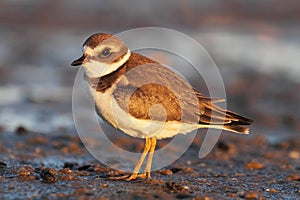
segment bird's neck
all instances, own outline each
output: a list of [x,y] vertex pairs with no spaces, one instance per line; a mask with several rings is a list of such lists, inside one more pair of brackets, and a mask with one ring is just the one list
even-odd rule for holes
[[111,73],[104,76],[98,77],[89,77],[86,73],[85,75],[90,87],[91,87],[97,91],[102,92],[104,93],[107,89],[111,88],[116,81],[125,73],[126,73],[126,68],[127,68],[125,64],[122,65],[122,66],[115,71]]

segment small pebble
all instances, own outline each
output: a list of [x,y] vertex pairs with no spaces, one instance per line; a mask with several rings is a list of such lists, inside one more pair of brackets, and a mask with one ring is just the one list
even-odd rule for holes
[[7,166],[8,165],[4,162],[0,161],[0,168],[6,168]]
[[226,196],[229,197],[236,197],[236,194],[232,193],[226,193]]
[[78,163],[74,162],[65,162],[63,168],[67,168],[71,169],[71,170],[76,168],[78,165]]
[[191,188],[185,185],[183,187],[184,190],[189,190]]
[[243,173],[236,173],[235,176],[242,177],[247,176]]
[[183,190],[183,189],[182,185],[175,182],[166,182],[165,185],[170,191],[179,191]]
[[236,194],[241,198],[245,198],[245,191],[240,191]]
[[202,167],[206,167],[206,164],[204,163],[199,163],[199,165],[197,166]]
[[15,133],[17,133],[19,135],[23,135],[29,132],[26,128],[22,126],[18,126],[15,131]]
[[52,183],[56,182],[56,176],[55,178],[56,172],[54,169],[50,168],[46,168],[40,172],[41,178],[42,178],[42,182],[47,183]]
[[37,136],[37,137],[30,138],[28,141],[28,143],[35,145],[38,144],[45,144],[49,143],[49,140],[45,137],[41,136]]
[[84,165],[80,167],[78,167],[78,171],[87,170],[93,166],[91,165]]
[[249,191],[251,192],[247,192],[245,196],[245,199],[258,199],[258,194],[255,192]]
[[36,176],[30,175],[28,176],[23,176],[20,178],[24,181],[36,180],[38,178]]
[[163,175],[172,175],[173,174],[172,170],[168,169],[164,170],[159,170],[158,172]]
[[86,171],[79,171],[75,173],[78,175],[76,176],[89,176],[92,174],[90,172]]
[[170,169],[173,173],[176,173],[183,170],[183,169],[178,167],[175,167]]
[[280,169],[293,169],[293,166],[289,164],[284,164],[280,166]]
[[59,174],[68,174],[72,173],[72,170],[68,168],[62,168],[64,169],[60,169],[56,172]]
[[113,170],[109,171],[107,175],[109,176],[107,177],[111,177],[118,176],[127,174],[129,174],[123,171],[116,170]]
[[272,188],[270,189],[266,189],[267,192],[273,193],[277,193],[277,190]]
[[189,173],[193,171],[192,168],[188,167],[189,168],[185,168],[184,171],[184,172]]
[[300,176],[295,174],[291,174],[287,179],[287,180],[292,181],[300,181]]
[[289,156],[288,154],[289,158],[294,159],[299,159],[300,157],[300,153],[297,151],[291,151],[290,153],[289,151]]
[[42,148],[36,147],[34,150],[35,155],[36,154],[40,154],[44,152],[40,149]]
[[32,175],[30,174],[34,172],[34,168],[31,167],[31,166],[24,166],[20,168],[17,172],[18,176],[27,176]]
[[77,180],[77,178],[71,175],[62,175],[61,177],[60,175],[60,180],[68,181]]
[[250,170],[255,169],[263,169],[264,167],[265,166],[261,163],[254,161],[252,161],[248,163],[245,165],[246,170],[247,169],[252,169]]

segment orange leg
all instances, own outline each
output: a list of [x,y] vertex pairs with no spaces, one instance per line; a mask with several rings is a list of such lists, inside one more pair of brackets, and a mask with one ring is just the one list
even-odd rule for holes
[[[117,177],[110,177],[107,179],[112,180],[124,180],[128,181],[136,179],[137,177],[144,178],[146,177],[146,174],[138,174],[143,163],[148,153],[152,146],[152,139],[150,138],[145,138],[145,146],[141,156],[136,165],[134,169],[132,174],[130,175],[121,176]],[[151,157],[150,167],[151,169],[151,165],[152,159]],[[148,161],[149,163],[149,159],[148,157]],[[148,162],[147,165],[148,167]],[[156,140],[155,141],[156,143]],[[153,154],[152,155],[153,157]],[[150,174],[150,171],[149,172]]]
[[150,149],[151,145],[151,140],[150,138],[146,138],[145,145],[143,152],[139,160],[134,169],[132,174],[127,178],[124,180],[128,181],[136,179],[138,177],[144,178],[145,175],[143,174],[138,175],[138,174],[143,163],[145,158],[147,155]]
[[149,180],[151,177],[151,169],[153,157],[156,145],[156,140],[157,142],[156,138],[150,138],[151,145],[150,148],[149,155],[148,157],[146,166],[145,171],[146,176]]

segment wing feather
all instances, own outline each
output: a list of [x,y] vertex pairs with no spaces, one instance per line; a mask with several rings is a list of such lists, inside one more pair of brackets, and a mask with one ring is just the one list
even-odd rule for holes
[[160,105],[165,109],[159,109],[155,111],[158,116],[164,115],[163,120],[170,121],[180,121],[186,123],[193,123],[219,125],[223,125],[225,130],[242,133],[246,133],[248,129],[241,126],[252,124],[252,120],[241,116],[233,112],[224,109],[216,105],[215,103],[223,102],[224,99],[205,97],[195,89],[186,81],[177,74],[166,67],[151,59],[136,53],[132,53],[131,58],[123,65],[126,67],[126,71],[123,75],[123,80],[120,80],[113,94],[119,106],[123,109],[128,111],[134,117],[142,119],[151,119],[151,108],[156,105]]

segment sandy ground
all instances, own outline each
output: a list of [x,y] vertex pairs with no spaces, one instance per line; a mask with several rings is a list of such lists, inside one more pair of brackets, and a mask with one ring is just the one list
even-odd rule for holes
[[[137,0],[122,4],[118,1],[92,1],[88,2],[64,0],[56,1],[1,1],[0,26],[0,166],[0,199],[186,199],[300,199],[300,106],[299,55],[300,49],[299,30],[299,3],[291,1],[282,3],[278,0],[272,3],[257,0],[249,2],[232,1],[224,3],[220,0],[214,1],[192,1],[170,0],[157,3],[139,4]],[[70,69],[70,62],[81,54],[80,48],[86,37],[95,32],[104,32],[117,33],[134,27],[155,26],[171,28],[182,32],[194,38],[201,43],[217,64],[224,80],[227,98],[227,108],[255,120],[249,136],[234,135],[224,132],[211,153],[203,159],[198,158],[198,152],[203,139],[203,129],[197,136],[190,148],[175,162],[165,168],[152,172],[152,180],[137,180],[130,182],[105,180],[111,176],[124,174],[100,163],[87,152],[77,134],[72,115],[72,88],[77,69]],[[115,144],[129,151],[140,152],[143,146],[142,141],[118,134],[108,133]],[[205,91],[205,87],[195,79],[200,91]],[[158,146],[163,145],[168,141],[160,141]]]
[[[121,175],[125,173],[114,170],[100,163],[87,153],[79,138],[75,135],[64,133],[43,134],[28,132],[21,127],[15,133],[0,132],[0,153],[1,157],[0,164],[0,199],[17,199],[21,198],[36,199],[54,199],[58,198],[71,199],[138,199],[142,198],[149,199],[230,199],[234,198],[247,199],[296,199],[300,197],[300,155],[299,151],[300,141],[300,136],[277,142],[271,142],[262,136],[253,137],[234,135],[223,133],[219,141],[211,153],[205,159],[199,159],[197,155],[202,139],[200,132],[189,149],[181,158],[166,168],[153,172],[151,180],[138,179],[131,182],[106,180],[109,176]],[[142,151],[142,141],[138,141],[128,137],[121,137],[114,143],[121,144],[130,144],[131,150]]]

